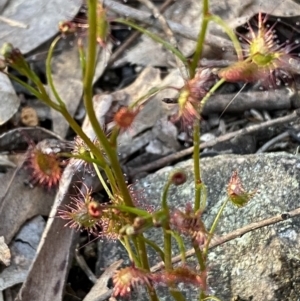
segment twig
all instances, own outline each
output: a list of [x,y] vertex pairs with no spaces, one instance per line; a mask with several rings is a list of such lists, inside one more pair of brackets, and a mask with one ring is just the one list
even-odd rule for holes
[[27,24],[25,24],[22,22],[8,18],[4,17],[5,16],[0,16],[0,21],[1,21],[9,25],[9,26],[23,28],[25,29],[29,27]]
[[[176,39],[167,21],[163,15],[162,15],[158,9],[151,1],[152,0],[139,0],[139,2],[140,2],[149,8],[152,12],[154,18],[158,20],[163,31],[167,37],[171,45],[176,49],[178,49],[178,47]],[[184,76],[186,79],[188,76],[186,73],[186,68],[182,61],[180,61],[175,55],[175,58],[176,64],[178,68]]]
[[122,264],[123,260],[119,260],[114,263],[107,268],[100,277],[90,291],[86,296],[83,301],[103,301],[107,299],[112,295],[113,289],[109,289],[107,286],[109,280],[113,275],[120,265]]
[[75,253],[75,258],[77,262],[80,267],[84,272],[92,283],[96,283],[97,282],[97,278],[88,266],[86,262],[82,256],[80,255],[79,250],[80,249],[76,248]]
[[[136,31],[132,33],[121,46],[117,48],[115,52],[111,55],[108,65],[108,67],[112,66],[119,56],[123,54],[126,49],[138,38],[142,35],[141,34],[139,31]],[[166,0],[161,6],[159,9],[160,13],[162,13],[176,0]]]
[[[112,0],[104,0],[104,4],[112,11],[122,16],[135,20],[139,21],[150,26],[153,26],[161,29],[161,26],[158,20],[151,18],[152,14],[150,13],[141,11],[127,6],[119,3]],[[169,26],[173,33],[194,41],[197,41],[198,35],[198,30],[184,26],[178,23],[168,20],[167,21]],[[232,43],[229,40],[207,33],[206,38],[207,36],[206,44],[219,48],[225,47],[229,52],[229,49],[233,49]]]
[[[263,110],[272,110],[295,109],[291,96],[287,89],[281,89],[276,91],[264,92],[244,92],[237,95],[237,93],[224,94],[220,94],[212,95],[209,100],[205,105],[203,109],[203,115],[208,115],[212,113],[220,113],[226,109],[226,112],[243,112],[247,110],[254,109],[262,111]],[[230,103],[230,106],[227,105]]]
[[279,141],[281,141],[281,140],[290,136],[289,133],[289,131],[286,131],[282,133],[275,137],[271,139],[267,142],[261,147],[257,150],[256,154],[262,153],[266,151],[274,144]]
[[[252,125],[240,130],[228,133],[224,135],[220,136],[215,139],[200,144],[200,149],[209,148],[207,147],[212,147],[221,142],[227,141],[233,138],[236,138],[243,135],[252,134],[259,131],[272,126],[275,126],[293,121],[300,117],[300,111],[299,109],[284,117],[282,117],[255,125]],[[174,161],[178,160],[193,153],[193,147],[191,147],[186,149],[170,155],[138,168],[133,169],[129,169],[128,171],[130,175],[135,175],[142,172],[158,169],[168,165]]]
[[[246,226],[236,230],[219,238],[215,241],[210,244],[209,249],[211,249],[223,244],[229,241],[237,238],[249,232],[286,220],[300,215],[300,208],[295,209],[289,212],[280,214],[270,218],[257,222],[252,223]],[[161,262],[151,268],[151,272],[156,272],[164,268],[164,264],[165,263]],[[177,263],[181,261],[183,255],[178,255],[172,258],[172,263]],[[194,249],[189,249],[185,254],[186,258],[194,255]]]
[[149,0],[139,0],[139,2],[140,2],[149,8],[152,12],[153,17],[158,20],[160,24],[162,29],[168,38],[173,47],[177,48],[177,42],[175,38],[171,29],[170,28],[168,23],[165,18],[161,13],[157,7]]

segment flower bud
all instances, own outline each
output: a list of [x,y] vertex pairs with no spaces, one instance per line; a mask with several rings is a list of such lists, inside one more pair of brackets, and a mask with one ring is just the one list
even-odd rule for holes
[[59,22],[59,31],[63,34],[69,34],[74,33],[78,30],[77,29],[76,23],[69,21],[63,21]]
[[27,66],[27,64],[21,52],[18,48],[14,48],[12,44],[8,43],[6,43],[2,46],[1,51],[1,55],[3,55],[6,61],[10,64],[17,65],[15,66],[22,67]]
[[250,192],[246,192],[243,187],[237,172],[236,170],[231,177],[230,181],[229,182],[227,190],[228,196],[231,202],[236,205],[236,206],[241,207],[245,206],[254,195],[256,191]]
[[133,110],[129,108],[125,107],[123,107],[115,114],[114,119],[115,123],[121,128],[119,129],[125,130],[129,128],[132,124],[139,110]]
[[94,218],[98,218],[101,217],[102,213],[101,205],[97,202],[93,200],[91,201],[87,204],[88,212],[89,215]]
[[177,186],[181,185],[186,182],[187,178],[187,177],[184,171],[176,171],[172,174],[171,175],[170,180],[172,183],[173,184]]

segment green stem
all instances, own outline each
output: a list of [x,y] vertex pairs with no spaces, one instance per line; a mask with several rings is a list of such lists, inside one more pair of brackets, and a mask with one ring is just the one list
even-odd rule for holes
[[151,97],[155,96],[157,93],[170,88],[169,86],[164,86],[160,87],[154,87],[150,89],[147,93],[139,98],[135,101],[130,104],[129,107],[129,108],[133,108],[137,106],[142,102],[144,102],[144,100],[149,99]]
[[146,247],[143,239],[143,235],[142,234],[138,234],[140,235],[137,235],[137,243],[139,255],[140,260],[141,258],[142,267],[146,270],[150,271],[150,268],[147,255]]
[[151,214],[150,214],[146,211],[145,210],[134,207],[123,205],[111,205],[108,207],[113,208],[115,208],[123,212],[131,213],[137,216],[145,218],[150,219],[152,218]]
[[194,171],[194,178],[195,196],[194,209],[195,213],[200,207],[201,197],[201,188],[202,180],[201,182],[200,162],[200,122],[198,119],[194,122],[193,135],[193,144],[194,148],[193,151]]
[[153,286],[151,285],[152,286],[147,286],[148,291],[151,301],[159,301],[157,294]]
[[70,153],[66,153],[62,152],[57,154],[59,155],[57,156],[71,158],[82,160],[92,164],[96,163],[94,164],[101,166],[102,162],[101,162],[95,158],[93,160],[91,157],[84,155],[77,155]]
[[165,212],[169,212],[169,208],[167,202],[167,198],[169,189],[172,184],[172,183],[169,179],[165,186],[163,190],[162,199],[162,208]]
[[225,31],[231,40],[235,49],[239,60],[243,60],[243,53],[242,48],[236,35],[232,29],[218,16],[214,15],[212,15],[208,18],[212,21],[216,23],[222,27]]
[[30,92],[39,99],[45,104],[58,111],[60,110],[60,107],[55,103],[50,100],[50,103],[49,101],[44,99],[42,94],[37,90],[33,87],[28,84],[17,77],[9,73],[3,72],[6,75],[12,80],[18,83],[28,90]]
[[[193,133],[193,143],[194,147],[193,151],[194,169],[194,177],[195,195],[194,210],[196,211],[200,209],[201,208],[205,208],[206,198],[205,194],[201,192],[204,188],[203,189],[203,184],[201,179],[200,160],[200,124],[198,120],[196,120],[194,124]],[[224,79],[220,79],[210,90],[201,101],[200,103],[199,110],[199,115],[201,115],[203,109],[210,96],[226,81]]]
[[[170,231],[171,231],[169,223],[169,208],[167,202],[167,198],[169,189],[172,183],[170,179],[169,179],[164,188],[162,198],[162,208],[167,216],[167,219],[163,226],[164,242],[164,254],[165,258],[164,262],[166,271],[167,270],[171,270],[173,269],[172,262],[172,251],[171,236]],[[176,301],[185,301],[185,299],[181,292],[180,292],[171,285],[169,288],[170,293]]]
[[82,76],[84,76],[86,71],[86,59],[84,49],[81,38],[78,42],[78,48],[80,63],[82,72]]
[[230,199],[228,198],[227,198],[219,210],[217,215],[214,220],[213,224],[209,232],[208,238],[206,242],[205,246],[203,250],[203,255],[206,259],[207,255],[209,246],[210,243],[217,226],[218,222],[225,207]]
[[127,252],[130,260],[137,266],[140,266],[138,259],[134,253],[130,245],[130,244],[129,240],[127,236],[123,236],[125,237],[122,239],[120,239],[120,241],[123,245]]
[[[93,163],[94,168],[99,179],[102,185],[108,196],[112,201],[114,200],[114,196],[113,196],[104,179],[103,178],[103,177],[96,163]],[[94,159],[94,156],[92,152],[90,154],[93,159]]]
[[164,246],[165,262],[164,260],[166,270],[171,270],[172,268],[172,264],[171,247],[171,234],[167,231],[171,229],[168,227],[165,228],[163,228],[164,236]]
[[211,96],[222,84],[226,82],[226,80],[222,78],[209,90],[209,91],[201,101],[199,110],[199,114],[200,116],[206,103]]
[[[200,124],[198,120],[196,120],[194,124],[193,132],[194,150],[193,154],[194,168],[194,177],[195,195],[194,210],[195,212],[201,208],[205,207],[206,199],[202,200],[201,195],[202,197],[201,189],[202,191],[202,185],[200,167]],[[197,259],[200,266],[201,271],[205,270],[206,266],[204,261],[202,252],[197,244],[194,244],[194,248]],[[205,194],[202,198],[206,198]]]
[[204,256],[201,250],[200,249],[198,244],[194,243],[193,244],[193,249],[194,247],[196,257],[199,264],[200,268],[201,271],[205,271],[206,267],[205,261],[204,260]]
[[[147,256],[141,254],[141,249],[143,251],[142,252],[146,252],[145,248],[145,244],[143,240],[141,245],[140,245],[142,235],[138,238],[133,238],[133,241],[139,251],[139,258],[135,255],[131,248],[129,240],[127,236],[125,236],[124,241],[120,240],[123,244],[129,255],[130,259],[134,261],[134,262],[137,267],[141,267],[146,270],[150,272],[150,268],[148,262]],[[153,286],[147,286],[148,291],[151,301],[159,301],[155,290]],[[140,262],[140,259],[142,259],[142,262]],[[145,261],[146,258],[146,263]]]
[[109,140],[111,145],[113,146],[111,147],[117,147],[117,139],[119,135],[120,131],[120,128],[117,126],[116,125],[113,129],[111,134],[109,138],[111,140]]
[[[140,261],[141,259],[142,266],[144,269],[150,272],[150,267],[148,259],[148,256],[145,243],[144,238],[142,234],[139,234],[137,237],[137,245]],[[154,288],[152,285],[148,285],[147,287],[149,296],[150,296],[151,301],[159,301],[158,297]]]
[[106,165],[104,169],[106,175],[107,175],[111,189],[112,189],[113,193],[118,193],[118,189],[115,178],[109,165]]
[[202,21],[201,28],[197,41],[196,50],[193,57],[190,67],[190,78],[193,78],[199,61],[202,55],[205,38],[206,33],[208,24],[209,22],[209,0],[203,0],[202,9]]
[[[24,86],[26,88],[44,103],[54,109],[61,113],[69,124],[71,128],[75,131],[75,133],[81,137],[86,144],[94,154],[100,162],[102,162],[101,166],[103,169],[105,165],[105,161],[101,152],[87,136],[82,129],[68,112],[64,104],[58,104],[52,101],[45,90],[43,84],[39,80],[35,80],[35,83],[39,91],[35,89],[26,83],[11,74],[7,74],[10,78]],[[47,68],[49,73],[50,67],[50,61],[48,61],[48,66]],[[50,77],[49,75],[50,83],[52,78],[50,70]],[[52,57],[48,55],[48,57]],[[32,79],[31,77],[28,79]]]
[[181,292],[174,288],[169,288],[170,293],[175,300],[178,301],[186,301],[186,300],[182,294]]
[[87,136],[83,131],[81,128],[72,117],[67,110],[64,102],[59,95],[54,85],[51,70],[51,61],[53,54],[54,49],[56,45],[60,38],[60,36],[57,36],[51,44],[47,57],[46,64],[46,72],[47,80],[59,105],[58,106],[60,111],[74,131],[80,136],[90,149],[91,151],[102,163],[100,166],[103,168],[105,165],[105,160],[101,152]]
[[101,152],[97,147],[89,138],[84,132],[82,129],[73,118],[69,113],[65,107],[60,107],[60,111],[61,113],[69,124],[70,126],[78,136],[82,137],[81,138],[86,144],[90,149],[90,150],[100,162],[102,162],[100,166],[104,169],[106,164],[105,161],[105,160]]
[[[135,237],[134,235],[132,238],[134,244],[138,253],[138,257],[141,264],[140,266],[144,269],[150,272],[150,267],[148,259],[148,256],[145,243],[144,238],[142,234],[139,234]],[[148,291],[151,301],[159,301],[155,289],[151,286],[147,286]]]
[[158,253],[161,258],[162,261],[164,261],[164,252],[162,250],[157,244],[150,240],[145,238],[143,238],[145,243],[149,245],[151,247]]
[[[193,242],[193,246],[195,253],[196,257],[200,267],[200,271],[203,272],[206,270],[206,265],[205,258],[203,253],[200,249],[198,244],[194,243]],[[199,295],[199,299],[200,301],[207,296],[203,290],[201,290]]]
[[146,29],[137,25],[134,23],[124,19],[117,19],[113,21],[116,22],[121,23],[127,25],[135,29],[148,36],[156,42],[160,43],[161,44],[167,49],[170,51],[177,57],[186,65],[187,63],[187,61],[184,55],[177,49],[163,39],[158,36],[159,35],[154,34]]
[[109,160],[116,179],[118,180],[118,185],[125,204],[128,206],[134,206],[125,181],[124,177],[117,155],[116,150],[112,148],[107,138],[98,121],[94,110],[92,98],[93,96],[93,80],[96,62],[97,34],[97,0],[88,0],[88,19],[89,29],[88,48],[87,55],[86,72],[84,78],[84,82],[83,86],[84,90],[84,102],[87,114],[89,118],[91,124]]
[[[62,105],[56,103],[52,101],[45,90],[43,84],[39,80],[35,80],[34,82],[39,90],[37,90],[21,80],[11,74],[7,74],[9,77],[23,86],[44,103],[62,114],[71,127],[77,135],[81,137],[82,139],[94,154],[97,158],[103,164],[99,164],[103,169],[105,165],[105,160],[102,154],[94,144],[87,136],[69,113],[66,108],[64,104]],[[32,75],[28,75],[30,80],[32,79]],[[48,69],[50,69],[50,65],[48,61]],[[52,77],[50,75],[50,82]]]
[[[163,228],[164,236],[164,246],[165,262],[164,260],[166,270],[168,270],[172,269],[172,265],[171,246],[171,235],[168,231],[170,230],[169,222],[167,221],[164,226]],[[169,208],[167,202],[167,198],[169,189],[172,183],[169,179],[164,188],[162,198],[162,209],[164,210],[168,217],[169,217]]]
[[54,49],[57,43],[60,39],[60,36],[57,36],[53,41],[49,49],[46,61],[46,71],[47,83],[49,84],[54,96],[59,104],[59,105],[63,107],[65,106],[65,102],[62,100],[57,91],[54,85],[51,69],[51,62],[53,54]]
[[173,236],[173,237],[176,241],[178,245],[182,259],[182,260],[183,265],[186,261],[185,252],[185,247],[182,237],[177,233],[171,230],[166,231]]
[[45,97],[42,93],[31,86],[25,82],[21,80],[13,75],[5,72],[2,72],[5,74],[10,78],[15,81],[17,82],[25,88],[40,100],[45,104],[56,110],[60,112],[61,110],[59,105],[52,101],[49,97]]

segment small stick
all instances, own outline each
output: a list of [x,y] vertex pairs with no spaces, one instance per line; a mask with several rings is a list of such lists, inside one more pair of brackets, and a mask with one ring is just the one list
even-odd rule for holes
[[[104,5],[114,12],[122,16],[135,20],[142,22],[147,25],[156,27],[161,29],[161,25],[158,21],[151,18],[152,14],[135,9],[119,3],[115,1],[111,0],[104,0]],[[195,41],[197,41],[198,37],[198,30],[196,29],[187,27],[175,22],[167,20],[167,21],[172,32],[188,39]],[[233,49],[232,43],[227,39],[212,35],[208,33],[207,36],[206,44],[219,48],[225,47],[228,51]]]
[[[120,47],[118,47],[116,51],[111,55],[108,65],[109,67],[112,66],[117,59],[121,55],[122,55],[127,48],[138,38],[142,35],[139,31],[136,31],[132,33]],[[160,13],[162,13],[176,0],[165,0],[165,1],[161,6],[159,9]],[[228,66],[228,65],[229,64],[225,65]]]
[[[247,110],[255,109],[260,111],[265,110],[271,110],[296,109],[299,105],[293,103],[293,97],[295,94],[291,95],[287,89],[281,89],[277,91],[263,92],[244,92],[238,95],[236,93],[224,94],[213,94],[205,105],[203,109],[203,115],[208,115],[212,113],[219,113],[226,109],[227,112],[243,112]],[[232,100],[232,105],[228,106],[228,105]]]
[[0,21],[1,21],[8,24],[9,25],[13,27],[25,28],[25,29],[29,27],[28,25],[18,21],[8,18],[4,17],[5,16],[0,16]]
[[[208,147],[212,147],[221,142],[227,141],[233,138],[237,138],[239,136],[250,134],[257,132],[272,126],[275,126],[295,121],[298,117],[299,119],[300,111],[299,109],[286,116],[275,119],[258,124],[252,125],[234,132],[227,133],[214,139],[200,144],[200,150]],[[135,175],[142,172],[158,169],[168,165],[174,161],[180,159],[184,157],[192,154],[194,147],[191,147],[186,149],[170,155],[157,160],[153,162],[134,169],[129,169],[128,171],[130,175]]]
[[267,142],[261,147],[256,151],[256,154],[262,153],[268,150],[271,146],[277,142],[282,140],[290,136],[289,131],[286,131],[271,139]]
[[80,249],[76,248],[75,253],[75,257],[76,261],[80,267],[84,272],[87,276],[91,282],[95,284],[97,282],[97,278],[88,266],[84,258],[80,255],[79,250]]
[[146,6],[152,11],[153,17],[159,21],[162,29],[167,36],[169,40],[173,47],[177,48],[177,42],[171,29],[170,28],[168,23],[164,16],[163,16],[158,8],[149,0],[137,0]]
[[[249,232],[268,226],[300,215],[300,208],[296,209],[286,213],[280,214],[264,220],[257,222],[252,223],[246,226],[236,230],[219,238],[215,241],[210,244],[209,249],[211,249],[237,238]],[[164,264],[165,263],[161,262],[151,268],[151,272],[156,272],[164,268]],[[178,255],[172,258],[172,263],[179,263],[182,259],[182,255]],[[195,252],[194,249],[189,249],[185,254],[186,258],[193,256]]]
[[[178,49],[178,47],[177,42],[171,29],[167,21],[154,4],[149,0],[137,0],[148,7],[152,12],[154,18],[158,20],[162,29],[166,35],[169,40],[170,44],[176,49]],[[187,78],[188,78],[187,71],[186,73],[186,68],[182,61],[180,61],[175,55],[175,59],[177,67],[184,76],[182,77]]]

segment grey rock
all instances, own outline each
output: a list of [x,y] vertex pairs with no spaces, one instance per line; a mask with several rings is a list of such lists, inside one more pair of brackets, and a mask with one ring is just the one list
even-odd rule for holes
[[[300,292],[300,242],[299,238],[300,218],[296,217],[246,234],[225,244],[210,250],[208,263],[209,285],[210,292],[222,300],[267,301],[294,301],[299,300]],[[254,198],[243,208],[238,208],[231,204],[227,205],[218,224],[215,239],[251,223],[259,221],[297,208],[299,202],[300,158],[286,153],[251,155],[246,156],[228,155],[202,159],[201,164],[202,179],[207,187],[207,204],[203,217],[205,224],[209,229],[220,207],[226,198],[226,188],[233,171],[237,171],[246,190],[251,191],[259,189]],[[187,202],[192,202],[194,193],[193,178],[193,161],[189,160],[172,167],[166,167],[143,179],[136,185],[136,189],[145,188],[145,200],[159,208],[161,193],[170,172],[177,168],[184,169],[189,178],[182,186],[172,187],[169,192],[169,205],[174,208],[184,208]],[[198,288],[180,286],[179,288],[185,295],[187,300],[198,300]],[[160,229],[151,229],[146,234],[147,238],[152,240],[159,244],[163,238]],[[160,300],[173,300],[164,289],[159,291]],[[156,264],[159,260],[158,256],[150,254],[150,261],[152,265]],[[189,262],[196,267],[195,258],[189,258]],[[173,255],[178,254],[178,250],[174,244]],[[144,297],[139,296],[138,300],[148,300],[146,296]],[[104,247],[101,252],[105,252]],[[110,253],[111,249],[106,251]]]

